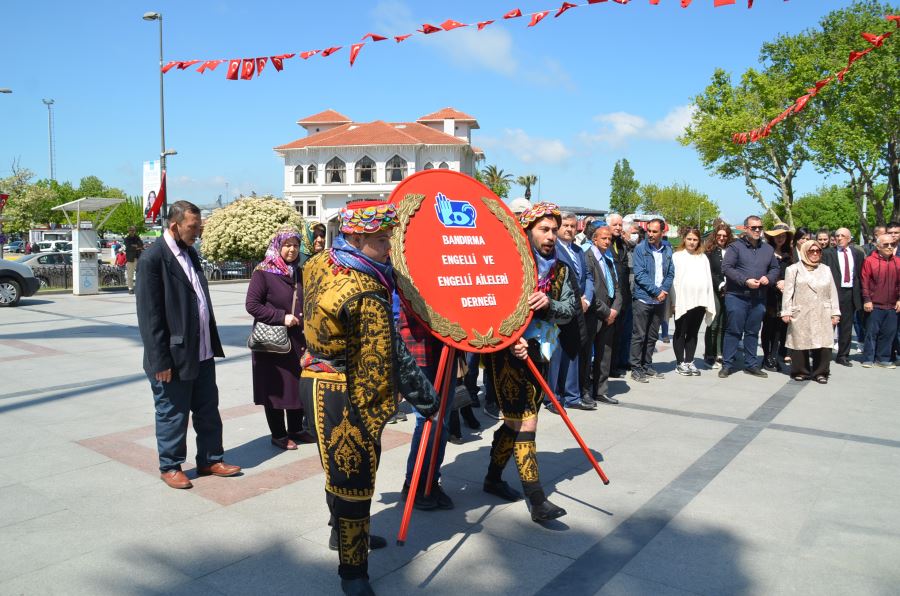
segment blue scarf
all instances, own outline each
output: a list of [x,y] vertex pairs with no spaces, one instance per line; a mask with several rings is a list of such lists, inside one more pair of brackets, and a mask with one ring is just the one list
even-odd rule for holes
[[382,263],[372,260],[348,242],[342,233],[336,236],[330,251],[330,255],[333,262],[345,267],[371,276],[377,279],[388,289],[389,293],[394,293],[393,267],[390,262]]
[[544,257],[536,248],[532,247],[534,257],[538,271],[538,290],[547,293],[549,290],[551,280],[551,274],[554,266],[557,260],[556,248],[554,248],[550,257]]

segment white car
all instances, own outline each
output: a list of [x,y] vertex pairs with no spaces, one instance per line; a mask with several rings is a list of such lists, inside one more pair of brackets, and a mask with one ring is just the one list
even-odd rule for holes
[[41,284],[29,267],[19,263],[3,260],[0,264],[0,307],[8,307],[15,306],[23,296],[28,297],[36,293]]
[[72,243],[68,241],[58,241],[46,241],[37,243],[37,245],[40,249],[41,252],[63,252],[72,250]]

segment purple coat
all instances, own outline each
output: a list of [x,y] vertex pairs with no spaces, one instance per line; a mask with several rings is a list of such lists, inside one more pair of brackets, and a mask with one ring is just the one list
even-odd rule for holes
[[[291,340],[292,351],[286,354],[252,353],[253,400],[255,404],[266,405],[278,409],[302,409],[299,391],[300,359],[305,350],[302,319],[303,294],[301,281],[298,287],[297,300],[293,314],[301,319],[301,325],[287,329]],[[293,298],[294,280],[281,275],[260,271],[254,271],[248,287],[245,306],[248,313],[254,317],[254,321],[269,324],[284,324],[284,317],[290,310]]]

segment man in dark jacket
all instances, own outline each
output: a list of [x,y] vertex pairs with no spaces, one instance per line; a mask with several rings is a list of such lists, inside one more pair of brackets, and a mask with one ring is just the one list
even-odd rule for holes
[[722,264],[722,271],[726,280],[725,304],[727,323],[723,347],[723,365],[718,374],[719,378],[725,378],[734,372],[737,346],[743,340],[745,373],[762,378],[769,376],[760,367],[760,359],[757,353],[760,329],[766,306],[767,287],[776,285],[779,269],[772,246],[761,241],[763,226],[759,216],[748,216],[744,222],[745,230],[741,238],[731,244],[725,254]]
[[126,282],[129,294],[134,294],[134,282],[137,264],[143,250],[143,242],[140,237],[136,234],[136,227],[130,226],[128,230],[128,235],[124,238],[126,263]]
[[180,468],[186,457],[186,439],[189,415],[193,418],[197,447],[196,463],[198,475],[235,476],[242,468],[223,462],[222,423],[218,408],[218,390],[215,377],[214,356],[224,357],[206,283],[196,251],[192,247],[200,233],[200,209],[186,201],[177,201],[170,206],[167,219],[169,226],[160,239],[148,249],[142,259],[137,296],[137,310],[140,332],[144,346],[144,369],[152,387],[156,413],[156,431],[161,479],[172,488],[188,489],[193,485]]
[[618,292],[621,296],[622,302],[622,308],[615,320],[614,336],[611,360],[611,377],[623,376],[630,365],[630,351],[632,327],[631,254],[634,246],[629,240],[624,232],[624,220],[620,214],[612,214],[607,217],[607,221],[611,234],[610,252],[615,263]]
[[848,228],[840,228],[835,231],[836,247],[823,250],[822,260],[831,270],[838,293],[841,315],[838,331],[838,349],[836,354],[835,363],[848,367],[852,366],[849,358],[852,328],[855,314],[862,309],[861,274],[862,267],[865,256],[862,250],[855,246],[851,245],[851,235]]
[[[594,410],[598,407],[592,398],[583,396],[585,388],[581,382],[583,376],[581,372],[589,366],[589,354],[585,354],[588,341],[588,330],[584,313],[593,301],[594,283],[591,270],[586,266],[584,250],[574,242],[578,217],[572,212],[561,212],[561,224],[556,244],[558,259],[567,265],[571,273],[570,278],[579,308],[570,322],[559,326],[559,345],[554,352],[549,365],[548,381],[562,404],[566,407],[571,407],[584,410]],[[553,410],[552,404],[546,400],[545,404],[549,410]]]
[[591,338],[594,357],[592,369],[592,381],[589,385],[587,372],[582,375],[584,390],[593,400],[616,405],[618,400],[608,395],[608,381],[611,371],[614,337],[616,322],[622,309],[622,294],[618,289],[617,274],[614,260],[610,249],[612,237],[609,227],[601,226],[593,230],[592,238],[593,242],[586,257],[588,268],[592,270],[594,285],[594,299],[587,313],[588,333]]

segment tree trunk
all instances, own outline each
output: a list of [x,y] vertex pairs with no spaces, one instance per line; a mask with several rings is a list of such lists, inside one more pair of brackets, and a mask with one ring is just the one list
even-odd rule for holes
[[888,176],[890,189],[892,194],[893,202],[891,221],[896,221],[900,220],[900,154],[898,154],[897,139],[895,136],[888,142],[887,153],[889,168]]
[[864,240],[871,237],[871,230],[865,213],[863,207],[865,196],[861,183],[851,173],[851,180],[850,187],[852,191],[859,221],[860,228],[862,232]]

